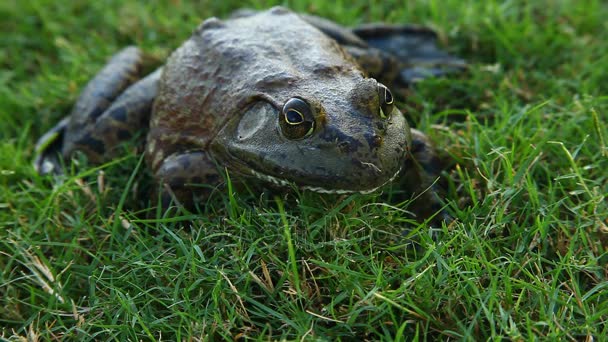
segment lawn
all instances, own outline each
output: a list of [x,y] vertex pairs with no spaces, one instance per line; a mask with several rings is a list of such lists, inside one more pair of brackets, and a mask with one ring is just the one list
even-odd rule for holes
[[[430,238],[428,223],[413,220],[410,197],[395,185],[373,195],[322,195],[300,191],[278,192],[253,186],[218,189],[196,212],[151,210],[146,190],[154,186],[139,156],[127,148],[122,159],[102,166],[73,165],[65,178],[39,177],[32,167],[35,140],[69,111],[80,90],[114,52],[131,43],[140,46],[152,62],[160,63],[205,17],[226,15],[243,5],[236,1],[105,1],[0,0],[0,329],[0,340],[219,340],[223,339],[304,340],[461,340],[603,340],[608,334],[608,43],[608,4],[602,0],[485,1],[453,0],[348,2],[294,1],[282,3],[298,11],[321,15],[348,26],[374,21],[423,24],[437,30],[443,47],[471,63],[467,74],[422,82],[410,99],[398,99],[412,125],[428,133],[447,162],[441,181],[446,208],[456,220],[443,226],[436,239]],[[248,7],[267,8],[277,2],[251,1]]]

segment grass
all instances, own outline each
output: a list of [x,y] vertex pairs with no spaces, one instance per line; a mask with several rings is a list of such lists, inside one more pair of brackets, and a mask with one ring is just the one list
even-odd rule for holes
[[[137,44],[158,62],[179,45],[202,19],[213,15],[224,16],[240,5],[235,1],[212,2],[156,1],[0,1],[0,163],[0,339],[61,340],[208,340],[250,338],[254,339],[479,340],[602,340],[608,333],[608,202],[608,40],[608,6],[602,0],[484,1],[463,0],[386,2],[287,2],[295,10],[315,13],[347,25],[379,20],[397,23],[413,22],[434,27],[449,50],[471,61],[471,72],[458,78],[425,81],[407,103],[401,103],[413,125],[427,132],[453,164],[444,174],[447,206],[457,220],[443,228],[438,241],[430,239],[427,225],[415,222],[407,211],[409,202],[396,186],[379,195],[325,196],[304,192],[276,193],[254,189],[216,191],[199,212],[150,212],[144,190],[152,185],[139,157],[132,153],[107,166],[75,168],[62,183],[38,176],[31,167],[35,139],[67,113],[82,87],[115,51],[128,44]],[[253,0],[249,6],[267,8],[271,2]]]

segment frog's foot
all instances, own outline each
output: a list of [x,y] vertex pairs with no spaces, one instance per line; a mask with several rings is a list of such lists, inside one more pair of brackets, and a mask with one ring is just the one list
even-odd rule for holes
[[63,137],[70,118],[69,116],[64,118],[50,130],[38,139],[34,150],[35,156],[33,163],[35,170],[42,175],[60,173],[62,161],[61,154],[62,156]]
[[209,156],[205,151],[190,151],[189,152],[177,153],[172,155],[165,159],[155,173],[155,177],[159,182],[161,186],[160,193],[160,199],[162,208],[167,209],[173,204],[181,205],[189,209],[194,209],[204,198],[208,197],[213,190],[221,181],[221,177],[217,170],[217,165]]
[[429,77],[436,77],[462,71],[468,66],[463,59],[453,56],[442,50],[437,45],[437,34],[429,28],[411,25],[366,24],[353,29],[353,33],[363,40],[371,47],[388,54],[395,58],[400,63],[400,70],[397,76],[397,81],[404,85],[408,85]]
[[452,217],[447,211],[439,195],[441,191],[437,182],[442,169],[441,162],[433,146],[428,137],[418,130],[412,129],[412,139],[411,158],[406,162],[411,164],[404,167],[406,173],[402,176],[402,180],[406,188],[412,192],[417,197],[413,204],[414,207],[412,211],[419,214],[424,219],[431,218],[431,227],[441,227],[442,223],[448,224],[453,221]]
[[100,163],[111,158],[111,153],[122,141],[127,141],[138,131],[147,126],[152,104],[157,92],[157,85],[160,74],[160,70],[135,83],[137,79],[142,60],[140,51],[134,47],[129,47],[116,54],[108,63],[87,85],[79,97],[71,113],[41,138],[37,144],[34,166],[40,174],[61,173],[62,161],[70,157],[76,151],[82,151],[92,163]]

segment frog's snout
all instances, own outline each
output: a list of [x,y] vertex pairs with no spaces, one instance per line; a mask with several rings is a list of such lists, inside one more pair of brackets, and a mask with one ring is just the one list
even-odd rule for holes
[[364,134],[362,138],[356,139],[352,139],[336,140],[335,145],[339,151],[343,154],[350,154],[356,152],[360,148],[361,148],[365,145],[360,142],[366,141],[368,146],[370,150],[375,150],[381,148],[384,142],[383,133],[377,132],[369,134]]

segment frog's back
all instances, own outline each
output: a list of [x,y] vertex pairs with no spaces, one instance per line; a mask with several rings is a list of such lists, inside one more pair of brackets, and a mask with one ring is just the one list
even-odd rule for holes
[[230,117],[241,114],[248,103],[262,99],[271,102],[281,103],[295,94],[319,92],[318,81],[336,75],[360,79],[364,76],[356,64],[337,43],[293,13],[283,8],[274,8],[252,16],[224,21],[213,18],[206,20],[183,45],[172,54],[165,67],[160,86],[159,94],[155,103],[148,139],[148,160],[154,170],[166,156],[181,150],[206,149],[209,143]]

